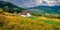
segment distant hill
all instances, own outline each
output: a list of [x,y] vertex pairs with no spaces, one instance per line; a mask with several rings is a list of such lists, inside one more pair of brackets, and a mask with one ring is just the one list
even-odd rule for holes
[[35,13],[39,12],[37,13],[47,14],[45,13],[52,14],[60,14],[60,6],[38,6],[36,7],[32,7],[28,8],[28,10],[34,12],[34,13],[37,12]]
[[16,11],[17,12],[21,12],[22,10],[26,10],[25,9],[17,6],[9,2],[1,1],[0,2],[0,8],[1,8],[5,11],[12,12]]

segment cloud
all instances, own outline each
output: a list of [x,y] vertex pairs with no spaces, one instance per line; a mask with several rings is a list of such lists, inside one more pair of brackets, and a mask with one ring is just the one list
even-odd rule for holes
[[8,0],[4,0],[2,1],[6,1]]
[[60,0],[45,0],[46,3],[51,6],[54,5],[59,5],[57,4],[55,3],[59,3],[60,5],[59,1],[60,3]]
[[3,1],[8,1],[19,6],[24,7],[31,7],[43,5],[44,6],[51,6],[60,5],[60,0],[5,0]]

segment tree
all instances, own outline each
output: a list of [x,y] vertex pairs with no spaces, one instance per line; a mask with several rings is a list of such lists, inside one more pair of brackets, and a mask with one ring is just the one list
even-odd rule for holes
[[18,10],[18,8],[13,8],[14,12],[17,12]]
[[8,6],[4,6],[4,11],[9,12],[9,7]]
[[0,14],[3,13],[3,9],[1,7],[0,10]]

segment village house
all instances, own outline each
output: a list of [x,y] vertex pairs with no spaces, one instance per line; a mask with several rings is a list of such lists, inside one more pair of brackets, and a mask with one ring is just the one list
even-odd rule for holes
[[25,10],[24,10],[20,13],[14,12],[14,15],[18,15],[18,14],[23,17],[28,17],[32,16],[29,11]]
[[30,17],[32,15],[28,12],[30,11],[25,10],[23,12],[22,10],[21,16],[24,17]]

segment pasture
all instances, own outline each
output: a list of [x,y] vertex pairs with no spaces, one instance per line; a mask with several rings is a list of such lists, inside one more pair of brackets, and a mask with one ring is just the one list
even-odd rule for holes
[[4,14],[0,14],[0,30],[60,30],[60,19],[47,18],[42,16],[38,16],[26,17],[22,17],[18,15],[14,15],[10,13],[6,13]]

